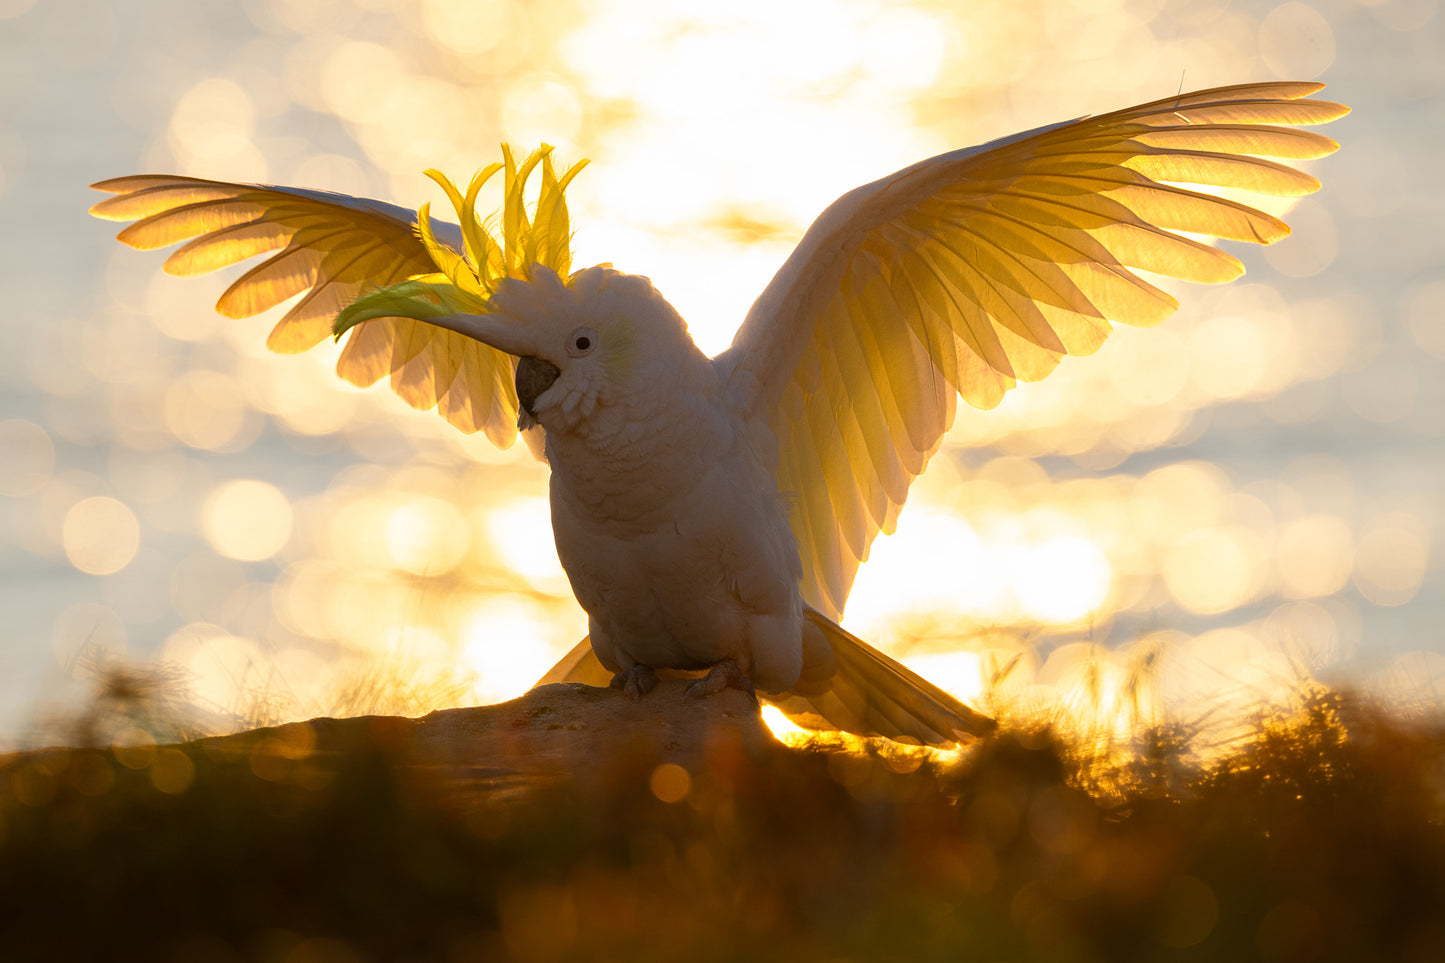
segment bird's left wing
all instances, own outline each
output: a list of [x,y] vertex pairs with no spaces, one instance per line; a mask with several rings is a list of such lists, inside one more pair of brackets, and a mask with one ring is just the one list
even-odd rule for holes
[[[185,241],[163,265],[168,273],[182,277],[203,274],[267,253],[271,255],[231,284],[215,305],[220,314],[237,319],[258,314],[300,295],[270,334],[267,346],[281,353],[300,353],[330,336],[336,316],[360,295],[438,269],[417,232],[417,212],[379,201],[297,188],[229,183],[171,175],[141,175],[104,180],[91,186],[114,195],[93,205],[91,213],[106,220],[136,221],[118,234],[119,241],[146,251]],[[451,423],[465,432],[481,431],[503,448],[515,441],[517,406],[513,381],[514,359],[472,339],[410,318],[378,317],[355,326],[337,362],[338,375],[358,386],[368,386],[386,375],[397,394],[417,409],[435,408]],[[462,230],[452,223],[432,222],[436,242],[459,255],[464,249]]]
[[1179,186],[1187,184],[1281,196],[1301,196],[1319,188],[1316,178],[1270,159],[1316,158],[1337,149],[1335,141],[1294,127],[1331,121],[1349,112],[1343,105],[1305,99],[1324,85],[1312,83],[1264,83],[1206,90],[1100,116],[1075,120],[935,157],[844,195],[820,216],[747,315],[732,345],[715,362],[752,422],[776,437],[778,489],[796,502],[791,520],[804,565],[803,598],[831,619],[840,616],[856,571],[878,530],[890,530],[909,489],[953,421],[957,394],[976,407],[993,407],[1016,382],[1041,380],[1065,354],[1091,354],[1116,322],[1148,326],[1162,321],[1178,304],[1134,270],[1201,282],[1228,282],[1244,270],[1234,257],[1186,234],[1268,243],[1289,234],[1284,222],[1242,203]]

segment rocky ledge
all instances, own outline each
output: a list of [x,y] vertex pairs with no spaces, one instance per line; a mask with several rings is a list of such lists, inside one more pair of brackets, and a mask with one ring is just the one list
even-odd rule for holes
[[757,757],[780,748],[762,722],[755,697],[732,688],[701,699],[686,697],[687,679],[664,679],[643,699],[634,701],[616,690],[573,683],[542,685],[511,701],[494,705],[440,710],[417,719],[374,715],[345,719],[323,718],[198,740],[184,747],[220,763],[245,761],[258,777],[306,784],[321,781],[360,746],[377,747],[397,772],[444,790],[465,809],[482,801],[516,801],[532,789],[610,781],[620,770],[671,765],[696,773],[723,756]]

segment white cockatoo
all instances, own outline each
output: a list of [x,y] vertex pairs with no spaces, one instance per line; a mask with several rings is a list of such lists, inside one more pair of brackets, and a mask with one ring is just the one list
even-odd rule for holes
[[[459,227],[390,204],[330,193],[161,175],[122,177],[93,185],[114,195],[91,208],[99,217],[132,223],[118,239],[145,250],[187,240],[164,264],[171,274],[191,276],[276,251],[226,289],[216,308],[229,317],[251,316],[300,294],[267,343],[290,353],[348,333],[337,371],[358,386],[386,376],[406,401],[507,446],[521,429],[551,467],[550,502],[557,551],[591,632],[543,681],[607,682],[643,698],[661,671],[691,671],[698,695],[729,685],[752,687],[802,724],[942,746],[989,731],[993,722],[838,626],[855,573],[878,532],[891,530],[908,492],[953,421],[957,397],[986,409],[1018,382],[1043,379],[1065,355],[1096,351],[1114,323],[1157,325],[1178,304],[1134,270],[1196,282],[1228,282],[1244,270],[1234,257],[1196,237],[1270,243],[1289,234],[1285,223],[1237,200],[1180,184],[1289,197],[1316,191],[1317,179],[1278,160],[1317,159],[1339,145],[1298,127],[1339,119],[1348,108],[1307,98],[1323,85],[1279,82],[1216,88],[1050,126],[934,157],[849,192],[825,210],[750,309],[729,349],[710,359],[695,346],[681,317],[646,278],[595,265],[572,273],[564,189],[580,165],[557,177],[546,149],[481,171],[464,194],[435,172],[462,220]],[[506,171],[498,239],[475,214],[478,189],[498,168]],[[524,202],[526,181],[540,164],[542,181],[535,202]]]

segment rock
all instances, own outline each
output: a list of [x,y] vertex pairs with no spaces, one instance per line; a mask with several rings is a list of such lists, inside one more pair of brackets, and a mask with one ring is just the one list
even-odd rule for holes
[[573,783],[585,785],[606,781],[624,770],[647,772],[669,762],[695,773],[724,756],[760,757],[778,746],[762,722],[755,697],[731,688],[697,700],[684,698],[689,679],[664,679],[644,698],[635,702],[620,691],[570,682],[541,686],[514,700],[496,705],[440,710],[418,719],[376,716],[341,719],[324,718],[199,740],[185,745],[217,760],[246,758],[258,776],[305,782],[307,767],[323,772],[342,756],[356,753],[359,746],[374,746],[384,753],[389,765],[446,791],[466,810],[484,803],[521,801],[530,790]]

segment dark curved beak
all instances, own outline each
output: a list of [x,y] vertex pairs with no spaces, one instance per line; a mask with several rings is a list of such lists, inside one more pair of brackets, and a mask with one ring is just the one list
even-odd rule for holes
[[519,401],[523,410],[532,417],[536,417],[534,406],[536,399],[552,385],[560,375],[560,369],[555,365],[545,360],[529,356],[524,356],[519,359],[515,375],[515,385]]

